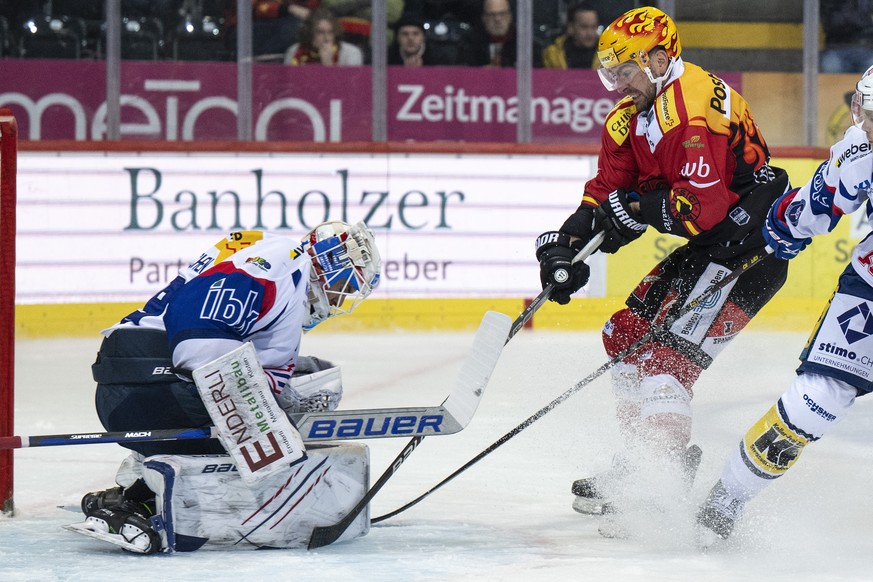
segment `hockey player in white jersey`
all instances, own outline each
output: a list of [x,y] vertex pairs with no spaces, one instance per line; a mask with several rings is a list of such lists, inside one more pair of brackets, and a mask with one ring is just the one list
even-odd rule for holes
[[[101,333],[105,336],[92,370],[97,385],[96,406],[100,421],[108,431],[135,431],[209,426],[213,423],[190,376],[193,370],[251,341],[272,392],[281,407],[289,413],[336,408],[342,392],[337,368],[327,361],[299,356],[302,333],[332,317],[353,311],[379,283],[381,260],[372,232],[362,223],[327,222],[317,226],[301,241],[259,231],[234,232],[201,255],[143,307]],[[197,455],[226,453],[219,441],[206,439],[122,444],[134,451],[115,477],[119,487],[86,495],[81,502],[88,528],[99,533],[122,536],[121,545],[144,554],[161,550],[161,540],[148,523],[155,495],[141,478],[142,459],[154,455]],[[306,393],[295,390],[295,378],[300,374],[324,374],[325,382],[306,381]]]
[[[746,503],[791,468],[807,445],[825,435],[845,416],[857,397],[873,392],[873,234],[869,234],[853,250],[850,263],[839,278],[837,288],[800,356],[801,362],[795,380],[767,413],[751,426],[725,464],[720,480],[714,485],[697,515],[701,545],[706,547],[730,535]],[[764,231],[769,246],[779,258],[791,259],[804,249],[814,236],[831,232],[842,216],[864,207],[869,220],[873,210],[873,66],[858,81],[852,104],[854,125],[845,132],[844,138],[830,149],[830,158],[820,165],[806,185],[784,195],[771,206]]]

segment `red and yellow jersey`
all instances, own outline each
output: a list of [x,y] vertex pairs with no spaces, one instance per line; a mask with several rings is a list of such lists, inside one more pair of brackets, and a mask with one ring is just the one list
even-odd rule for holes
[[637,191],[641,196],[641,210],[646,221],[660,231],[693,239],[722,222],[741,197],[773,177],[768,165],[769,151],[744,98],[719,78],[695,65],[677,60],[672,75],[648,112],[639,113],[629,97],[620,100],[607,117],[602,137],[602,147],[596,176],[586,184],[583,203],[597,205],[617,188]]

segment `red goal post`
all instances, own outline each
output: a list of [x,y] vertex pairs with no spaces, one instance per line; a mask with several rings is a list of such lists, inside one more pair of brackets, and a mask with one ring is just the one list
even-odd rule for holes
[[[16,217],[17,135],[17,123],[10,110],[0,108],[0,239],[2,246],[0,257],[0,320],[0,403],[0,436],[13,436],[14,394],[15,317]],[[13,515],[13,450],[2,450],[0,454],[0,509],[4,514]]]

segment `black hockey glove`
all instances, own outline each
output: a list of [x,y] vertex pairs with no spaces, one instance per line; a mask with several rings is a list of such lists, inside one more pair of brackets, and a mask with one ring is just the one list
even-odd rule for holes
[[555,231],[550,231],[540,235],[536,241],[536,256],[540,264],[540,277],[543,288],[550,284],[554,287],[548,299],[563,305],[569,303],[571,295],[583,287],[587,282],[590,276],[590,268],[582,260],[572,264],[573,259],[583,247],[585,243],[580,240],[570,243],[570,235]]
[[610,194],[606,201],[596,208],[594,215],[595,227],[595,232],[604,231],[605,237],[599,248],[600,251],[607,253],[615,253],[623,246],[640,237],[648,226],[639,220],[639,215],[630,209],[630,202],[639,200],[639,195],[635,192],[627,192],[621,188]]
[[582,204],[578,208],[573,214],[569,216],[559,230],[560,232],[579,238],[582,246],[586,245],[591,239],[595,233],[594,226],[594,215],[596,207]]

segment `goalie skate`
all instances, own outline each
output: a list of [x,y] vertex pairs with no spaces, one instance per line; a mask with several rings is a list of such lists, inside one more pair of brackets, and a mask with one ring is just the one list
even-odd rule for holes
[[117,506],[100,508],[91,512],[84,522],[62,526],[67,530],[116,545],[130,552],[145,554],[152,554],[161,550],[162,544],[160,535],[156,532],[148,518],[144,515],[145,505],[129,502]]

